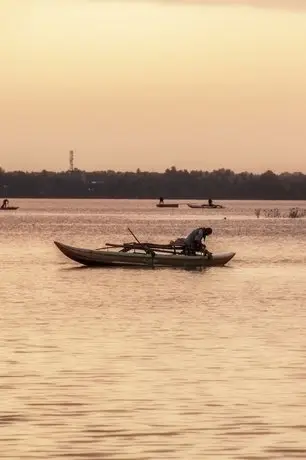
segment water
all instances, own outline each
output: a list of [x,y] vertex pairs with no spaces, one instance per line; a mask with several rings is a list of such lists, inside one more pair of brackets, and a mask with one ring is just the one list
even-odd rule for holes
[[[157,209],[153,201],[18,200],[19,211],[0,213],[1,287],[0,345],[0,459],[107,459],[111,460],[200,459],[306,459],[306,333],[306,286],[305,219],[256,219],[254,209],[279,207],[284,214],[297,203],[227,202],[224,210],[197,210],[183,206],[177,209]],[[213,251],[236,251],[237,255],[226,267],[194,272],[170,269],[83,269],[62,256],[52,243],[56,240],[85,247],[101,247],[106,242],[131,241],[126,227],[131,227],[140,239],[162,242],[184,234],[201,223],[214,229],[208,248]],[[306,202],[297,205],[306,208]]]

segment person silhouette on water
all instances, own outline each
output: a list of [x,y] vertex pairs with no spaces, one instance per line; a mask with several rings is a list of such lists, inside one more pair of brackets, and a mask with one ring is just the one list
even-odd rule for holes
[[9,200],[6,198],[5,200],[4,198],[2,205],[1,204],[1,209],[5,209],[7,208],[9,204]]

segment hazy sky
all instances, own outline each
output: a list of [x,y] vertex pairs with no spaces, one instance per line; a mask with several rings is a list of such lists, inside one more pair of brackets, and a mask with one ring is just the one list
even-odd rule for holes
[[7,170],[16,169],[38,170],[45,169],[61,170],[68,168],[69,149],[75,149],[75,166],[83,169],[162,170],[172,165],[182,168],[212,169],[224,167],[236,170],[263,171],[306,171],[306,0],[197,0],[116,1],[90,0],[0,0],[0,165]]

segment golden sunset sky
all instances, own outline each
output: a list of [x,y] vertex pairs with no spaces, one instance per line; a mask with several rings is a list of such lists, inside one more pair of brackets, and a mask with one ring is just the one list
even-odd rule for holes
[[178,168],[201,169],[229,168],[238,171],[306,171],[306,0],[185,1],[167,0],[154,1],[50,0],[0,0],[0,56],[1,60],[0,113],[0,165],[5,169],[43,170],[67,170],[69,150],[75,149],[75,166],[81,169],[150,170],[162,171],[173,164]]

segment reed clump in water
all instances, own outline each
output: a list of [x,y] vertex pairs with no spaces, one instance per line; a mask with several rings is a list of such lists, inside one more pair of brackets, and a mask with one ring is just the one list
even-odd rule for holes
[[263,211],[263,215],[264,213],[265,217],[272,218],[280,218],[281,216],[280,210],[278,208],[274,208],[272,209],[264,209]]
[[266,209],[256,208],[254,212],[257,218],[259,218],[261,214],[261,213],[267,218],[301,218],[306,216],[306,211],[305,209],[301,209],[297,207],[293,207],[295,208],[290,208],[288,213],[281,214],[280,210],[277,208],[270,209]]
[[306,210],[304,209],[300,209],[296,207],[297,208],[292,208],[289,210],[289,214],[288,217],[291,218],[298,218],[305,217],[306,215]]

